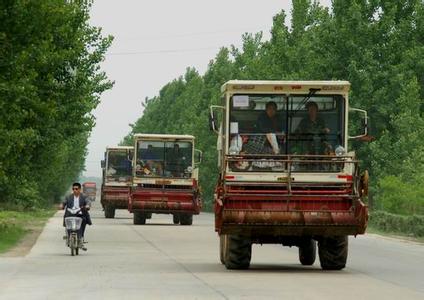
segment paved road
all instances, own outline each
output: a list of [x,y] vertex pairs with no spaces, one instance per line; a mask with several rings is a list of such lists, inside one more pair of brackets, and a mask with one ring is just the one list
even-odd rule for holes
[[87,235],[89,240],[88,251],[77,257],[71,257],[62,240],[61,212],[51,219],[28,256],[18,258],[0,257],[0,299],[204,299],[393,299],[424,299],[424,245],[369,235],[350,240],[349,267],[342,271],[322,271],[317,263],[312,267],[304,267],[298,264],[296,248],[287,248],[276,245],[254,246],[251,269],[244,271],[228,271],[218,261],[218,239],[213,230],[213,216],[207,213],[194,218],[194,226],[174,226],[170,216],[154,215],[147,226],[133,226],[130,213],[119,210],[116,219],[104,219],[98,207],[93,212],[94,225],[88,228]]

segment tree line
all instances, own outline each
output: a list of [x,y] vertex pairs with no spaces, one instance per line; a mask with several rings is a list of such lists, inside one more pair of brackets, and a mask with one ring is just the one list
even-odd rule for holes
[[213,191],[217,179],[216,154],[216,138],[208,129],[208,106],[219,103],[221,84],[231,79],[286,80],[347,80],[352,82],[350,100],[352,106],[367,109],[371,119],[371,133],[376,139],[371,143],[353,142],[352,146],[362,161],[362,168],[369,169],[371,176],[371,197],[374,207],[399,214],[424,213],[424,191],[422,184],[424,176],[424,73],[424,3],[420,0],[333,0],[331,8],[321,6],[317,1],[305,0],[293,0],[289,28],[286,24],[287,15],[283,10],[274,16],[270,40],[264,40],[262,32],[243,34],[243,46],[239,48],[233,46],[222,48],[210,62],[205,73],[200,75],[194,68],[188,68],[184,75],[166,84],[156,96],[146,99],[142,116],[132,126],[132,130],[122,141],[130,145],[133,133],[180,133],[196,135],[197,147],[204,152],[204,160],[200,170],[200,181],[207,207],[211,208]]
[[95,123],[92,111],[99,103],[99,97],[102,92],[112,87],[112,83],[100,69],[99,65],[112,41],[112,37],[103,37],[100,29],[89,24],[89,12],[92,2],[87,0],[75,0],[71,1],[57,0],[29,1],[21,0],[2,0],[0,4],[0,205],[10,205],[28,208],[47,205],[62,196],[71,183],[75,180],[83,169],[89,135]]

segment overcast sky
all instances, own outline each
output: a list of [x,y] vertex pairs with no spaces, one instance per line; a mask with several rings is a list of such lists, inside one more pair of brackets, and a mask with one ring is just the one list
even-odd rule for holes
[[[107,72],[110,79],[116,81],[113,89],[103,94],[99,105],[94,114],[97,120],[90,139],[85,176],[101,176],[100,161],[107,145],[117,145],[130,130],[129,124],[135,122],[142,114],[142,102],[145,98],[157,95],[162,86],[184,73],[187,67],[195,67],[201,74],[205,71],[208,63],[222,46],[241,45],[242,33],[264,31],[264,37],[268,39],[273,16],[283,9],[290,15],[292,1],[276,0],[251,1],[247,0],[165,0],[95,0],[91,13],[91,24],[104,28],[102,33],[113,35],[115,39],[102,65],[103,70]],[[331,0],[320,0],[321,4],[328,4]]]

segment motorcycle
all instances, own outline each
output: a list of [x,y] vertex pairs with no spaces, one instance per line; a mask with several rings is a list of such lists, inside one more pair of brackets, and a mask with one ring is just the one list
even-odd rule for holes
[[82,223],[82,218],[80,214],[82,208],[67,208],[67,210],[71,215],[65,218],[65,228],[66,234],[63,239],[66,239],[66,245],[70,248],[72,256],[79,255],[79,251],[82,247],[82,242],[80,234],[80,230]]

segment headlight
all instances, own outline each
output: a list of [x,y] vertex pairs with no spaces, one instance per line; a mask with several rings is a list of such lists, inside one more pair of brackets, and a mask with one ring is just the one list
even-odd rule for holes
[[340,145],[336,147],[335,152],[336,156],[341,156],[345,155],[346,152],[344,148]]

